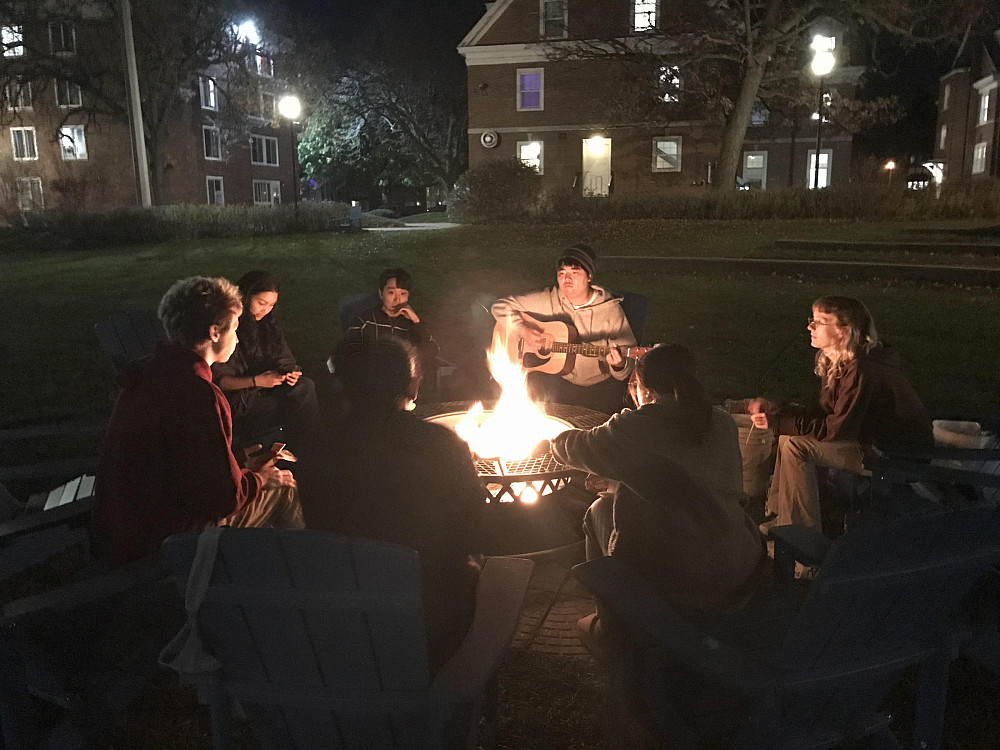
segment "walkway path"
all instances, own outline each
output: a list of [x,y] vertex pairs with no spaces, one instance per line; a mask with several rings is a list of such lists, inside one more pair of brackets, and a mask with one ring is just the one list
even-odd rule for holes
[[448,222],[427,222],[425,223],[409,223],[404,226],[364,227],[364,231],[401,231],[430,230],[447,229],[459,226],[459,224]]

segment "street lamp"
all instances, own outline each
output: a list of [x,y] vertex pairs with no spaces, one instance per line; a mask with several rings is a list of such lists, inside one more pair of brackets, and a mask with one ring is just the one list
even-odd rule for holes
[[299,117],[301,113],[301,103],[297,96],[287,95],[279,99],[278,106],[279,115],[288,120],[289,126],[292,157],[292,182],[294,214],[297,219],[298,213],[298,193],[297,170],[297,149],[294,123]]
[[883,169],[887,171],[889,184],[893,183],[892,182],[892,178],[893,172],[896,167],[896,163],[890,159],[883,165]]
[[813,39],[811,46],[814,52],[814,56],[811,62],[812,73],[819,78],[819,98],[817,112],[817,138],[813,182],[813,189],[819,188],[820,155],[821,156],[825,77],[833,70],[836,61],[832,51],[833,43],[833,38],[817,34]]

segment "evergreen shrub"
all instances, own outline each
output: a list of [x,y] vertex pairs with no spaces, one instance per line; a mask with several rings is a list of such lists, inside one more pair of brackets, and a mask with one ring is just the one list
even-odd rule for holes
[[541,176],[531,167],[526,165],[517,158],[489,160],[469,170],[459,178],[449,202],[449,213],[451,217],[460,221],[478,222],[519,221],[539,213],[541,193]]

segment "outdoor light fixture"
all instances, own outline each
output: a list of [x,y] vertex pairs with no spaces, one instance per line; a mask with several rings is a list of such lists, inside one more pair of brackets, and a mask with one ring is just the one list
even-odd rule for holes
[[886,170],[893,171],[896,167],[896,163],[892,160],[888,160],[885,164],[883,168]]
[[299,188],[297,178],[297,148],[294,124],[301,114],[301,103],[296,95],[286,95],[279,100],[278,107],[279,114],[288,121],[289,126],[292,156],[292,176],[293,208],[294,216],[298,217],[298,196]]
[[813,189],[819,188],[819,178],[822,138],[823,109],[825,101],[824,94],[825,78],[834,68],[836,61],[832,50],[835,43],[835,38],[816,34],[810,46],[815,52],[810,66],[812,72],[819,80],[819,98],[817,112],[814,118],[817,122],[817,136],[813,183]]
[[599,154],[604,151],[606,140],[602,135],[595,135],[585,141],[591,154]]
[[246,20],[235,27],[235,32],[238,39],[245,43],[255,45],[259,44],[260,38],[256,25],[253,20]]

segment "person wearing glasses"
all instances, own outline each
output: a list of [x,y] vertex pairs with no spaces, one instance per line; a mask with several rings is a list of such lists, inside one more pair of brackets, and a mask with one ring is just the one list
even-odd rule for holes
[[812,347],[816,349],[815,373],[821,380],[818,406],[808,410],[795,410],[755,398],[746,405],[756,428],[773,429],[779,436],[775,467],[768,494],[767,515],[760,529],[795,523],[822,530],[817,465],[862,474],[865,452],[875,446],[929,446],[933,443],[931,422],[918,395],[902,373],[892,349],[878,336],[871,314],[860,300],[842,296],[827,296],[814,301],[808,327]]

